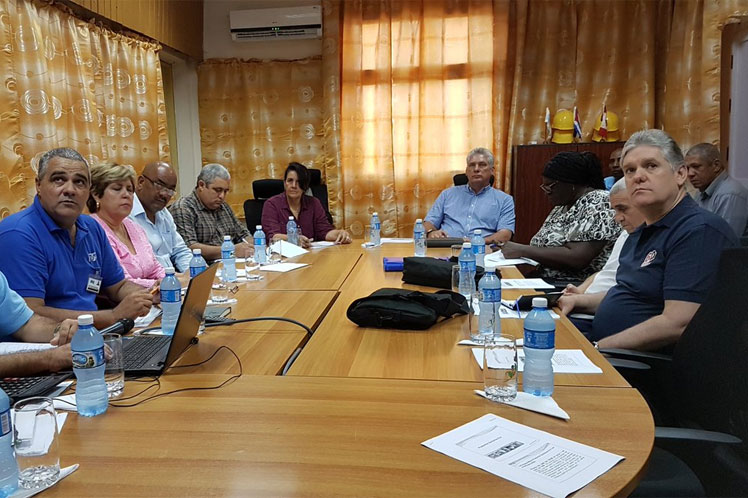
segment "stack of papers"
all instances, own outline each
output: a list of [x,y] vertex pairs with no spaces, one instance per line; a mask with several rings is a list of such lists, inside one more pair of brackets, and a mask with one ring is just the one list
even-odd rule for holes
[[291,243],[283,240],[280,240],[270,245],[271,252],[279,254],[283,257],[292,258],[304,254],[308,253],[309,251]]
[[554,286],[546,282],[540,278],[531,278],[527,279],[501,279],[502,289],[554,289]]
[[269,265],[264,265],[260,267],[261,272],[262,271],[279,272],[283,273],[307,266],[310,266],[305,263],[279,263],[275,264]]
[[529,258],[525,258],[505,259],[501,251],[501,250],[489,254],[486,254],[484,260],[486,263],[491,262],[495,263],[498,266],[512,266],[522,264],[529,264],[535,266],[539,263]]
[[471,422],[422,443],[426,447],[538,492],[554,497],[565,497],[585,486],[620,462],[623,457],[516,423],[492,414],[487,414]]
[[[553,373],[589,374],[601,374],[603,371],[588,359],[581,349],[557,349],[552,358]],[[482,370],[483,367],[483,348],[472,348],[473,355]],[[525,353],[523,349],[518,349],[517,353],[518,359],[518,372],[524,371]],[[489,356],[490,363],[497,368],[509,368],[512,366],[508,362],[504,365],[495,359]]]
[[34,343],[12,342],[2,342],[0,345],[0,356],[10,354],[43,351],[56,347],[48,343]]

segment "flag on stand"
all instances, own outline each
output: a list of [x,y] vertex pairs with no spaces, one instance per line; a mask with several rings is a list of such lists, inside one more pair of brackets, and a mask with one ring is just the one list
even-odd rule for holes
[[551,141],[552,135],[551,118],[550,111],[548,107],[546,107],[545,116],[545,121],[546,133],[545,142],[547,143]]
[[577,138],[581,140],[582,136],[582,131],[581,124],[576,106],[575,106],[573,111],[574,127],[573,138]]
[[607,135],[608,137],[607,130],[608,123],[607,114],[607,107],[608,106],[604,105],[603,112],[601,118],[601,122],[600,127],[598,133],[601,138],[601,141],[607,141]]

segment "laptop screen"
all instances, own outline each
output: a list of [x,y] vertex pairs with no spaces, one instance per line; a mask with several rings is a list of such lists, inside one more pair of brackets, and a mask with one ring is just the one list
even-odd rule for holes
[[197,333],[204,314],[207,302],[211,292],[212,285],[220,262],[216,262],[201,273],[190,280],[171,343],[164,367],[168,368],[186,349]]

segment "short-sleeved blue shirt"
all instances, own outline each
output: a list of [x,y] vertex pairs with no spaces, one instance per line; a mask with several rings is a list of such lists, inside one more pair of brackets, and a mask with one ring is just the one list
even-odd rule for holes
[[514,202],[511,196],[489,185],[476,194],[468,185],[452,186],[440,193],[424,220],[445,231],[449,237],[463,237],[472,235],[475,229],[480,229],[483,237],[491,235],[502,229],[506,229],[514,233],[515,227],[515,221]]
[[110,246],[105,233],[98,223],[89,216],[81,215],[76,221],[75,246],[71,244],[69,232],[58,226],[45,211],[36,197],[32,205],[20,212],[10,216],[0,223],[0,243],[2,247],[0,254],[0,269],[5,275],[11,288],[23,297],[44,299],[46,306],[62,309],[92,311],[97,309],[95,302],[96,294],[87,291],[88,278],[98,272],[102,280],[101,288],[109,287],[124,279],[124,273]]
[[737,245],[737,237],[728,224],[721,218],[699,207],[691,197],[685,196],[665,217],[650,225],[644,224],[631,234],[621,250],[615,286],[610,289],[596,312],[590,340],[598,340],[617,333],[661,314],[666,300],[702,303],[715,279],[722,250]]
[[27,323],[33,314],[32,310],[28,307],[22,297],[10,288],[4,275],[0,271],[0,341],[5,341],[10,340],[12,335]]

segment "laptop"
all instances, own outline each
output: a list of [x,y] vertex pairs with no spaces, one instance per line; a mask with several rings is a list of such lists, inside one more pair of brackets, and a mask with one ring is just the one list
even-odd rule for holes
[[196,337],[203,317],[214,279],[219,263],[213,263],[210,267],[190,280],[175,328],[174,334],[170,336],[152,336],[144,335],[123,337],[124,370],[126,377],[159,376],[178,359]]
[[72,372],[62,372],[62,373],[39,376],[0,379],[0,386],[6,393],[10,399],[11,405],[16,402],[23,399],[40,396],[55,397],[65,390],[69,384],[58,385],[72,376]]

